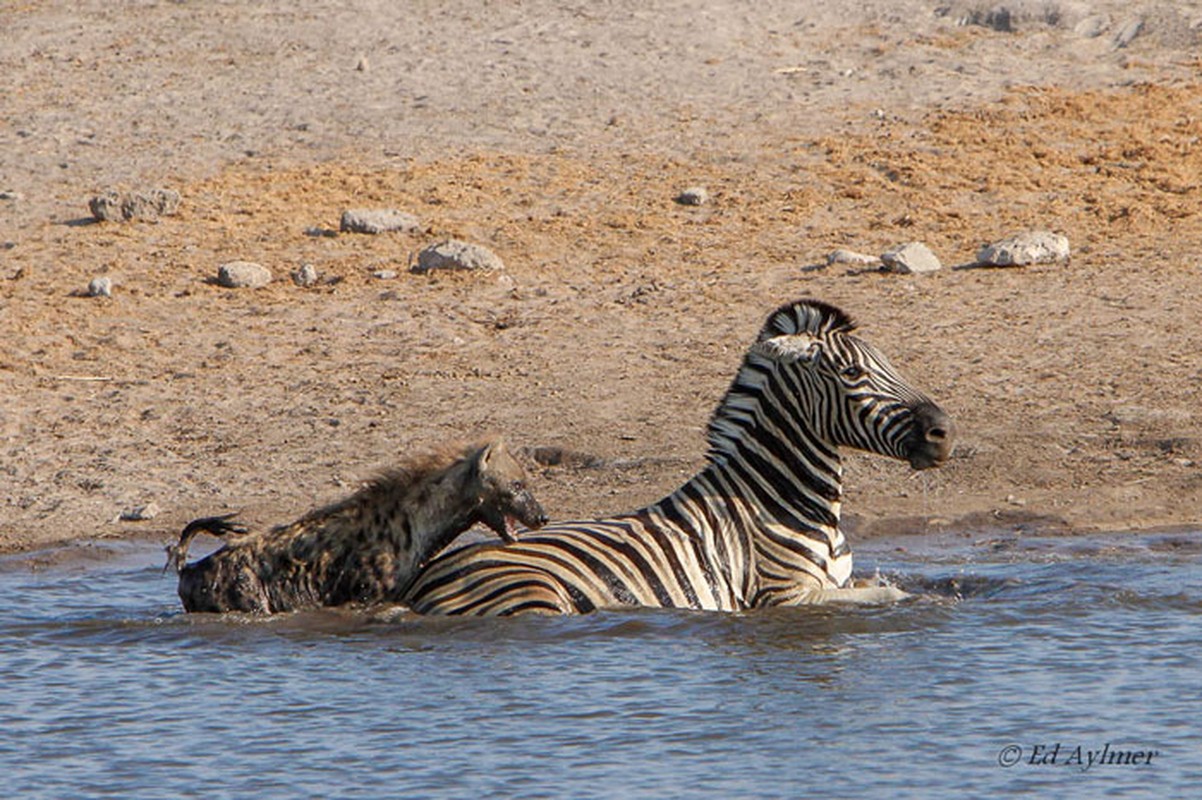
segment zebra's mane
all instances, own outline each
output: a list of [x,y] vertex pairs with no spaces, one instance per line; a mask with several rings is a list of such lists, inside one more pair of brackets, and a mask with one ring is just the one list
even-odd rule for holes
[[832,305],[812,299],[802,299],[782,306],[770,314],[758,337],[758,341],[765,341],[778,335],[792,335],[805,332],[817,336],[834,332],[848,333],[856,329],[856,323],[846,312]]
[[[729,388],[712,415],[707,430],[709,460],[716,461],[731,453],[735,444],[746,429],[755,424],[755,417],[763,389],[775,371],[769,358],[753,348],[747,353]],[[851,316],[835,306],[813,299],[802,299],[782,306],[769,315],[757,338],[758,343],[777,337],[806,333],[816,336],[852,332],[856,326]]]

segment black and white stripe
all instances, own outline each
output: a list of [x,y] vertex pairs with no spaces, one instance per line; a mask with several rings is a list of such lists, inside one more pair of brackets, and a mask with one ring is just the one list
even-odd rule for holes
[[554,523],[511,544],[481,543],[448,553],[430,564],[418,578],[407,600],[420,613],[494,615],[525,613],[582,613],[605,607],[644,606],[728,610],[810,602],[847,592],[853,557],[839,525],[842,490],[839,447],[850,447],[908,461],[916,470],[940,465],[951,451],[951,422],[939,407],[899,376],[879,351],[852,334],[854,322],[838,308],[805,299],[782,307],[770,316],[709,423],[708,465],[672,494],[639,511],[600,520]]

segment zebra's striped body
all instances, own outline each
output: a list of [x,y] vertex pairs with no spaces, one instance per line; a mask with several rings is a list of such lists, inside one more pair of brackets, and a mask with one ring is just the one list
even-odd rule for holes
[[842,473],[838,448],[846,446],[905,460],[918,470],[940,465],[951,450],[951,422],[936,405],[904,381],[876,349],[851,334],[855,324],[840,310],[815,301],[801,301],[779,308],[769,318],[710,422],[708,465],[671,495],[639,511],[606,519],[552,524],[512,544],[477,544],[443,555],[420,574],[407,600],[420,613],[499,615],[522,613],[580,613],[609,607],[644,606],[731,610],[857,597],[848,584],[852,566],[851,552],[839,527]]

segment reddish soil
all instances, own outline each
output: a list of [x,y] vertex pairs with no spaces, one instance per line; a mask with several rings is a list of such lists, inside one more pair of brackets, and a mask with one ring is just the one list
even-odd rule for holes
[[[554,519],[631,509],[670,491],[701,463],[705,422],[764,317],[781,302],[809,295],[843,306],[896,365],[953,413],[960,431],[954,458],[942,469],[913,475],[905,465],[859,455],[850,460],[846,512],[861,535],[935,528],[1115,529],[1197,525],[1202,512],[1202,254],[1202,84],[1197,63],[1165,22],[1120,51],[1042,22],[1009,34],[927,18],[912,32],[869,8],[862,19],[782,33],[735,15],[735,33],[720,41],[698,20],[686,24],[678,47],[637,20],[630,18],[491,10],[487,24],[448,5],[389,24],[418,26],[435,43],[397,95],[360,95],[340,128],[326,93],[305,100],[306,81],[383,81],[406,51],[325,39],[307,11],[269,18],[251,9],[207,9],[237,34],[221,49],[172,51],[172,37],[137,38],[156,24],[177,23],[184,42],[208,29],[175,3],[134,21],[100,6],[72,17],[52,9],[13,9],[15,41],[0,53],[11,104],[0,126],[0,184],[19,196],[0,201],[0,393],[0,550],[31,549],[71,539],[145,534],[168,540],[190,518],[239,509],[250,523],[283,522],[351,490],[364,478],[411,450],[500,431],[514,446],[557,446],[603,460],[536,468],[535,488]],[[184,198],[179,214],[153,222],[86,224],[88,197],[107,186],[169,186]],[[1029,228],[1051,229],[1070,238],[1071,262],[1011,269],[967,268],[980,245]],[[486,245],[506,262],[504,273],[412,275],[407,268],[421,247],[449,236]],[[911,239],[928,243],[946,267],[931,276],[905,276],[824,263],[837,247],[875,254]],[[332,235],[345,208],[395,208],[418,214],[426,228],[418,234]],[[466,54],[462,64],[438,59],[454,25],[511,43],[508,55]],[[574,18],[576,36],[630,57],[626,85],[561,45]],[[276,280],[261,290],[228,290],[212,283],[219,263],[239,259],[263,263]],[[288,31],[276,61],[341,59],[341,72],[289,73],[250,44],[268,39],[272,25]],[[229,63],[268,76],[283,95],[220,93]],[[624,36],[635,28],[651,39],[665,83],[639,94],[647,67]],[[132,62],[143,91],[89,90],[89,65],[113,81]],[[530,106],[490,107],[528,73]],[[672,197],[692,184],[709,188],[709,204],[681,207]],[[162,511],[148,522],[114,521],[123,510],[154,502]],[[431,87],[449,80],[471,100],[459,111]],[[304,262],[328,280],[303,289],[288,278]],[[112,298],[79,296],[96,275],[112,278]],[[744,55],[764,84],[764,114],[757,112]],[[205,131],[206,118],[239,140],[197,134],[193,153],[185,130]],[[702,82],[707,68],[734,99],[724,106]],[[380,121],[410,108],[413,134]],[[490,70],[522,53],[508,80]],[[854,87],[839,81],[841,60],[853,65]],[[293,128],[267,125],[275,113],[296,121]]]

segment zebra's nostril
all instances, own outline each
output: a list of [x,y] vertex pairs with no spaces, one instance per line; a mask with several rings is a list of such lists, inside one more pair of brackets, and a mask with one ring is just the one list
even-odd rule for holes
[[926,433],[926,439],[930,442],[942,442],[948,437],[945,428],[935,427],[930,429]]

